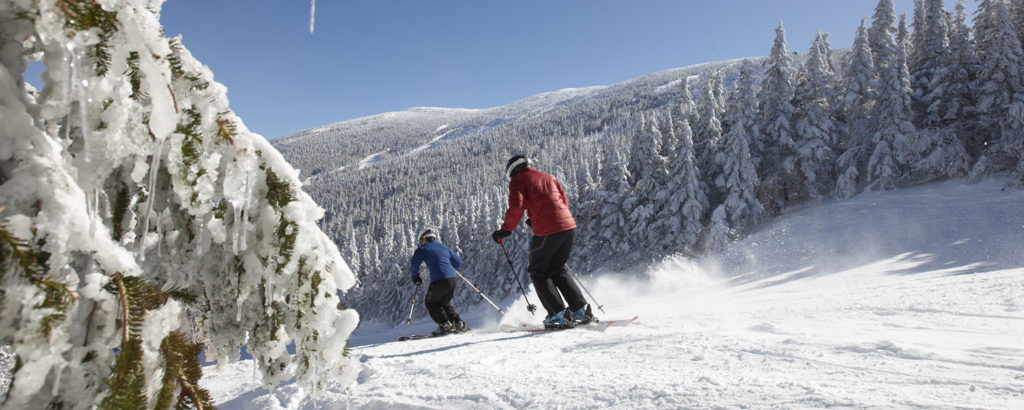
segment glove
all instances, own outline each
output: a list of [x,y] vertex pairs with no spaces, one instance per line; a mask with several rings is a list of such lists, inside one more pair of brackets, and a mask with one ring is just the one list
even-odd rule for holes
[[532,230],[532,220],[528,218],[527,218],[525,222],[527,226],[531,228]]
[[418,286],[422,284],[422,280],[421,277],[417,276],[413,276],[412,279],[413,283]]
[[512,234],[512,232],[499,229],[499,230],[495,231],[492,233],[492,237],[496,243],[502,243],[502,240]]

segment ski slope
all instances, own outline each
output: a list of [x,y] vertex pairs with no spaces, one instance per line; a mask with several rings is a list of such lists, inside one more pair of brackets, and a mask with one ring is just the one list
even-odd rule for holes
[[598,317],[621,318],[640,315],[639,323],[602,332],[580,330],[540,333],[502,333],[497,324],[541,320],[528,314],[523,298],[505,301],[507,314],[501,316],[488,305],[457,307],[474,331],[468,334],[405,342],[394,341],[398,335],[428,332],[435,326],[421,321],[391,329],[356,329],[351,351],[361,365],[356,385],[334,386],[316,397],[290,383],[270,392],[261,388],[249,361],[205,369],[204,383],[222,409],[384,408],[388,409],[453,408],[818,408],[827,406],[957,408],[1024,408],[1024,190],[1001,190],[1005,182],[992,181],[971,185],[947,182],[893,192],[873,193],[788,213],[716,256],[697,261],[670,258],[639,280],[637,273],[597,274],[584,282],[605,309]]

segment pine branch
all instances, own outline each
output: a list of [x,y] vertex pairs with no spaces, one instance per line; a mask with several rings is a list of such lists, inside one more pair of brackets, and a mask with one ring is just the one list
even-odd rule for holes
[[55,324],[65,320],[68,306],[78,298],[67,285],[61,282],[47,278],[49,253],[35,251],[28,242],[15,236],[4,226],[0,225],[0,266],[7,266],[14,261],[27,281],[44,293],[43,301],[34,307],[41,309],[52,309],[53,313],[48,314],[41,319],[40,334],[45,337],[49,336]]
[[[116,408],[145,406],[145,378],[142,351],[142,330],[145,314],[166,304],[169,298],[190,303],[195,302],[197,298],[186,291],[179,289],[164,291],[138,277],[125,277],[119,273],[114,275],[113,282],[107,289],[117,293],[121,309],[122,343],[122,352],[117,359],[114,376],[109,380],[110,394],[102,406],[108,408]],[[158,396],[156,408],[163,409],[169,408],[181,371],[188,361],[198,355],[201,344],[191,345],[178,332],[173,332],[161,342],[161,351],[165,364],[165,374],[162,388]],[[198,379],[191,381],[197,384]],[[200,371],[197,377],[202,377]]]
[[137,101],[148,99],[148,95],[141,91],[142,74],[141,73],[139,64],[140,56],[137,51],[132,51],[128,54],[126,73],[128,76],[130,84],[132,88],[132,94],[129,96]]
[[100,408],[107,409],[146,409],[145,389],[146,390],[143,350],[141,339],[132,339],[121,345],[121,350],[117,357],[113,376],[107,382],[109,392],[100,404]]
[[188,80],[191,84],[189,88],[193,90],[201,91],[206,90],[209,86],[209,82],[202,79],[200,75],[193,73],[189,73],[184,70],[184,64],[182,56],[184,47],[177,38],[169,39],[169,45],[172,53],[168,56],[169,64],[173,78]]
[[58,7],[64,15],[66,26],[78,31],[84,31],[94,28],[99,29],[99,42],[92,47],[93,53],[96,60],[95,67],[97,75],[102,76],[106,74],[109,69],[111,56],[108,43],[117,30],[117,13],[104,10],[95,0],[58,0]]

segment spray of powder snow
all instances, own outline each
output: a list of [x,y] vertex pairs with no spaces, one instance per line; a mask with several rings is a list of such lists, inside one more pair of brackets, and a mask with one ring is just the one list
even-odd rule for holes
[[[652,267],[620,272],[599,271],[586,277],[576,276],[582,283],[581,290],[598,319],[620,319],[640,316],[646,320],[655,320],[662,316],[662,312],[675,312],[697,304],[721,303],[719,291],[725,288],[720,274],[702,266],[690,259],[682,257],[670,257]],[[520,294],[508,307],[500,322],[512,324],[523,323],[539,323],[546,314],[536,295],[534,287],[530,285],[527,289],[527,300]],[[527,310],[527,301],[538,306],[536,315],[531,315]]]

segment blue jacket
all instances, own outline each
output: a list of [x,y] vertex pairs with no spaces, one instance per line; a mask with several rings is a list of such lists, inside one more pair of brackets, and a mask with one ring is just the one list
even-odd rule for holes
[[454,252],[442,243],[435,241],[431,241],[415,249],[411,262],[411,273],[413,277],[419,276],[420,270],[420,265],[425,262],[430,272],[430,282],[456,277],[456,269],[460,267],[462,263],[461,258]]

